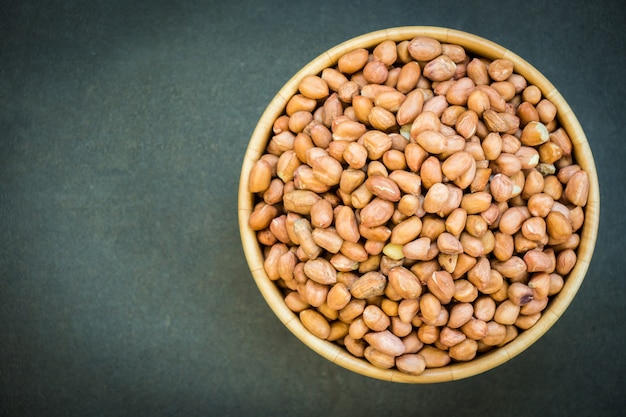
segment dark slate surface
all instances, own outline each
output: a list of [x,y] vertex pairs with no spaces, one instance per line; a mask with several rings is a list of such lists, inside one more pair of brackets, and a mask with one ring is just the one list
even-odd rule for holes
[[[207,416],[505,415],[580,416],[620,415],[624,407],[624,213],[625,144],[624,123],[625,11],[620,1],[483,2],[360,1],[274,2],[246,1],[25,1],[6,1],[0,9],[0,416]],[[599,238],[588,276],[569,310],[537,344],[498,369],[458,382],[425,386],[393,384],[365,378],[333,365],[301,344],[274,316],[255,286],[244,259],[237,228],[237,190],[240,165],[250,135],[265,106],[291,75],[324,50],[364,32],[402,25],[436,25],[469,31],[500,43],[525,58],[548,77],[569,102],[586,132],[599,169],[602,203]]]

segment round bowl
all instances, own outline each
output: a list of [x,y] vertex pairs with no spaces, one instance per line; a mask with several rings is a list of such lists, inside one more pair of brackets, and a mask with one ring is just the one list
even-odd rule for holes
[[[243,248],[252,275],[263,297],[281,322],[302,342],[320,355],[337,365],[359,374],[376,379],[404,383],[436,383],[467,378],[497,367],[519,354],[541,338],[555,323],[568,307],[579,289],[585,277],[592,257],[597,236],[599,217],[599,186],[593,156],[584,132],[570,107],[554,86],[535,68],[519,56],[503,47],[482,37],[456,30],[436,27],[413,26],[394,28],[372,32],[354,38],[338,45],[318,56],[294,75],[280,90],[269,104],[258,122],[249,142],[242,165],[238,198],[239,225]],[[254,195],[248,191],[249,174],[254,164],[265,152],[275,119],[284,113],[288,100],[297,93],[300,81],[307,75],[319,75],[324,68],[333,67],[343,54],[357,48],[370,49],[387,39],[398,42],[412,39],[418,36],[433,37],[441,42],[460,45],[472,54],[492,60],[505,57],[514,63],[515,72],[525,77],[529,84],[534,84],[557,108],[557,120],[571,138],[575,160],[588,173],[590,186],[587,204],[584,208],[585,221],[580,231],[580,243],[577,249],[577,263],[567,277],[560,293],[553,297],[537,323],[532,327],[519,333],[518,337],[507,344],[482,354],[467,362],[454,362],[439,368],[429,368],[419,375],[410,375],[394,369],[382,369],[374,366],[364,359],[355,357],[340,345],[320,339],[306,329],[297,315],[286,306],[283,294],[274,282],[269,279],[264,269],[264,256],[256,234],[247,223],[255,203]]]

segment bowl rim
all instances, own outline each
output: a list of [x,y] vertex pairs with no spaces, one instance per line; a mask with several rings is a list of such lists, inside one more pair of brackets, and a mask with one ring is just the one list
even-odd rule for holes
[[[280,89],[263,112],[252,134],[243,159],[238,190],[238,215],[240,235],[247,263],[255,282],[263,297],[279,320],[302,342],[317,353],[337,365],[359,374],[384,381],[419,384],[446,382],[471,377],[495,368],[523,352],[544,335],[562,315],[575,297],[587,273],[593,254],[597,238],[600,210],[599,184],[594,159],[585,134],[573,111],[563,97],[549,80],[527,61],[499,44],[474,34],[454,29],[434,26],[400,26],[362,34],[339,44],[320,54],[294,74]],[[505,345],[487,352],[468,362],[455,362],[440,368],[429,368],[419,375],[409,375],[395,369],[383,369],[375,367],[364,359],[355,357],[338,345],[312,335],[303,325],[296,314],[287,307],[281,292],[265,273],[261,248],[255,233],[248,225],[248,219],[253,209],[254,197],[248,190],[249,173],[254,163],[264,152],[271,133],[274,120],[283,113],[289,99],[296,93],[300,80],[308,75],[318,75],[325,68],[335,65],[340,56],[349,51],[358,48],[370,49],[385,40],[404,41],[418,36],[432,37],[443,43],[451,43],[463,46],[468,52],[490,59],[506,58],[514,62],[515,72],[524,76],[529,83],[539,87],[543,95],[555,104],[560,125],[566,130],[573,144],[576,161],[588,174],[590,182],[588,202],[584,208],[585,221],[581,231],[577,263],[568,276],[560,293],[552,299],[539,320],[534,326],[520,333],[517,338]]]

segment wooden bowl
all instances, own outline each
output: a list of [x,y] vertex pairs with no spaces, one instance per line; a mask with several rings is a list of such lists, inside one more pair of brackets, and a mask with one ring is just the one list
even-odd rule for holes
[[[435,383],[467,378],[497,367],[525,350],[550,329],[565,311],[575,296],[584,279],[592,258],[598,230],[600,201],[598,180],[593,156],[584,132],[570,107],[553,85],[536,69],[516,54],[493,42],[471,34],[447,28],[414,26],[393,28],[364,34],[336,46],[320,55],[300,70],[283,86],[264,111],[251,137],[242,165],[238,198],[239,227],[244,251],[252,275],[264,298],[281,322],[301,341],[313,350],[330,361],[353,372],[377,379],[405,383]],[[320,339],[309,332],[294,313],[286,305],[281,292],[265,273],[263,265],[264,258],[255,233],[247,224],[254,205],[254,197],[248,190],[248,179],[251,168],[264,152],[272,131],[273,121],[284,112],[288,100],[297,93],[300,80],[307,75],[318,74],[325,68],[334,66],[340,56],[356,48],[372,48],[381,42],[388,39],[398,42],[411,39],[417,36],[433,37],[441,42],[461,45],[469,52],[489,59],[506,58],[514,62],[515,71],[525,77],[528,82],[539,87],[545,97],[557,106],[557,118],[572,140],[576,161],[589,174],[590,186],[588,202],[585,208],[585,222],[580,232],[581,240],[577,251],[578,257],[577,264],[568,276],[560,293],[552,298],[541,318],[533,327],[520,333],[518,337],[504,346],[479,355],[469,362],[454,362],[444,367],[427,369],[417,377],[394,370],[376,368],[364,359],[355,357],[339,345]]]

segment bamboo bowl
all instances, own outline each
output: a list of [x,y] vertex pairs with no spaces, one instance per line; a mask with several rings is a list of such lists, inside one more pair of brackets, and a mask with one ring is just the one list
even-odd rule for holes
[[[447,28],[415,26],[394,28],[368,33],[340,44],[320,55],[300,70],[283,86],[264,111],[251,137],[242,165],[238,198],[239,227],[244,251],[252,275],[262,295],[281,322],[302,342],[317,353],[335,364],[359,374],[381,380],[405,383],[436,383],[462,379],[479,374],[499,366],[522,352],[534,343],[551,328],[568,307],[583,282],[592,258],[598,230],[600,201],[598,180],[593,156],[584,132],[570,107],[558,91],[540,72],[519,56],[499,45],[483,38],[467,33]],[[553,297],[537,323],[529,329],[521,332],[516,339],[503,346],[479,355],[469,362],[454,362],[444,367],[427,369],[418,376],[409,375],[394,369],[380,369],[370,364],[367,360],[355,357],[339,345],[317,338],[306,329],[297,316],[286,306],[281,291],[266,275],[263,265],[264,258],[255,233],[248,225],[248,219],[255,203],[253,195],[248,192],[248,177],[253,164],[264,152],[272,131],[273,121],[284,112],[287,102],[297,91],[300,80],[307,75],[318,74],[325,68],[334,66],[340,56],[356,48],[372,48],[384,40],[390,39],[398,42],[411,39],[417,36],[428,36],[443,42],[461,45],[469,52],[489,59],[506,58],[514,62],[515,71],[525,77],[528,82],[539,87],[545,97],[552,101],[557,107],[557,118],[572,140],[576,162],[589,174],[590,186],[588,202],[585,208],[585,222],[580,232],[580,244],[577,251],[578,259],[574,268],[567,277],[560,293]]]

